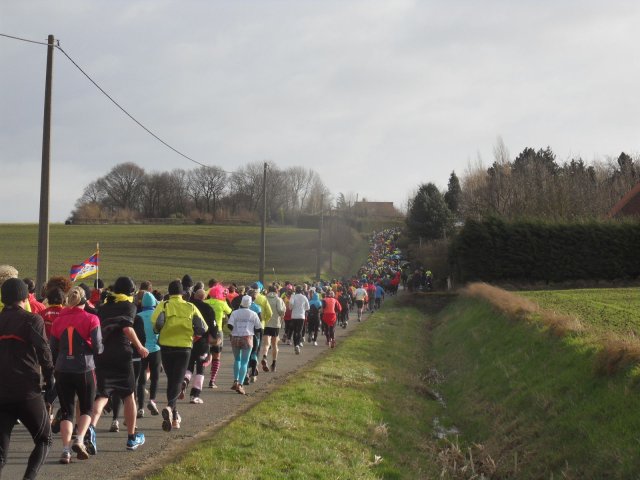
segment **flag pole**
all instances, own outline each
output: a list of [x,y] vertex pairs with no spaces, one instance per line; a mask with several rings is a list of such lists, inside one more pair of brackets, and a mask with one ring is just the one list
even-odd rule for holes
[[99,242],[97,242],[96,247],[96,273],[95,288],[98,289],[99,287],[99,265],[100,261],[99,250]]

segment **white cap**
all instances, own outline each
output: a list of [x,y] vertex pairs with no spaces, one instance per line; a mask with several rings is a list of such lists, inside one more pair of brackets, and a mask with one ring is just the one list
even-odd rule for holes
[[249,308],[250,307],[252,303],[252,299],[250,296],[246,295],[242,297],[241,303],[241,307],[245,308]]

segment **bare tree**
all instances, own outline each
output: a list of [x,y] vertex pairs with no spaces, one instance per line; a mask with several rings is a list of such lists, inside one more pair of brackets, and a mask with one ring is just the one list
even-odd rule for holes
[[106,194],[105,201],[112,207],[116,209],[125,209],[135,211],[139,211],[139,201],[141,197],[142,188],[145,178],[145,170],[131,162],[115,165],[109,173],[97,181],[97,187]]
[[195,170],[190,171],[187,176],[187,186],[190,197],[195,201],[196,208],[204,207],[204,212],[211,213],[215,219],[216,203],[224,191],[227,184],[227,175],[225,171],[218,167],[212,166],[203,166]]

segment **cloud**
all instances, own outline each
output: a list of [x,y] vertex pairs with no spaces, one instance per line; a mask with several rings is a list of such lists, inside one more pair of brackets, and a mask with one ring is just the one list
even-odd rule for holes
[[[630,2],[384,1],[277,2],[117,1],[26,2],[7,0],[0,7],[0,31],[41,40],[54,32],[67,52],[119,102],[158,135],[193,158],[231,170],[246,163],[268,159],[282,167],[301,165],[317,169],[333,193],[353,191],[371,200],[403,202],[417,184],[431,181],[444,188],[451,170],[463,173],[469,159],[479,153],[488,161],[496,135],[502,135],[513,155],[525,148],[551,146],[561,160],[577,152],[585,158],[638,150],[636,81],[640,65],[635,61],[640,7]],[[52,219],[65,219],[84,185],[122,161],[134,161],[149,171],[193,166],[150,137],[104,98],[58,51],[54,66]],[[0,152],[5,192],[34,192],[38,189],[44,77],[44,48],[0,38],[3,73],[0,84]],[[0,209],[0,221],[37,219],[37,200],[18,217]],[[67,187],[70,175],[79,192]],[[10,201],[2,192],[0,203]]]

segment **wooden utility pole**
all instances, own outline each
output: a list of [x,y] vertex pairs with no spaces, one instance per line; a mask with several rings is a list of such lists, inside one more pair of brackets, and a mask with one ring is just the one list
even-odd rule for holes
[[266,230],[267,208],[267,197],[266,195],[267,191],[266,187],[267,175],[267,170],[268,166],[267,162],[264,162],[263,180],[262,191],[263,203],[261,227],[260,259],[259,274],[259,281],[264,285],[265,264],[266,250]]
[[329,209],[329,271],[333,272],[333,222],[334,224],[333,217],[333,210],[330,204]]
[[321,277],[322,255],[322,245],[323,223],[323,209],[324,195],[321,195],[320,210],[320,214],[318,236],[317,258],[316,273],[316,280],[320,281]]
[[48,278],[49,236],[50,157],[51,117],[52,85],[53,56],[54,48],[54,36],[49,34],[48,41],[44,106],[43,129],[41,180],[39,221],[38,250],[37,265],[36,288],[36,294],[40,295],[42,287]]

